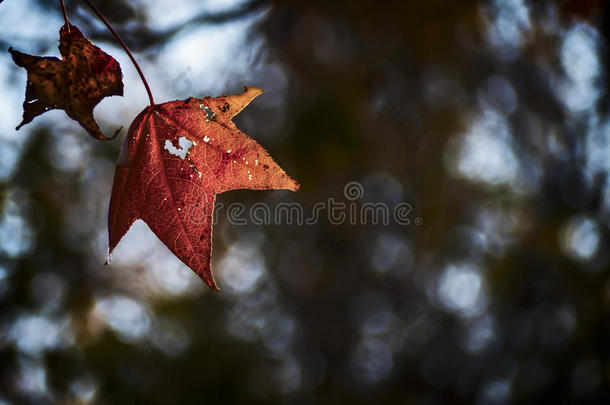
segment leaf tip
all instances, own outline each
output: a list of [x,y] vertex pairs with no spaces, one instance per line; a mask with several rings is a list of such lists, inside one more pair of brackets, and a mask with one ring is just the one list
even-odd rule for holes
[[13,59],[14,63],[21,67],[24,67],[21,58],[22,53],[12,47],[10,47],[9,46],[8,51],[11,55],[12,59]]
[[254,99],[263,93],[263,89],[255,87],[244,86],[244,92],[236,96],[232,96],[231,98],[235,98],[241,101],[239,108],[239,110],[234,113],[236,114],[240,111],[246,106],[251,103],[253,99]]
[[300,189],[300,184],[296,181],[294,179],[290,178],[290,186],[287,188],[288,190],[296,192],[297,191]]
[[252,95],[252,99],[253,98],[263,93],[265,91],[261,88],[260,88],[249,86],[244,86],[244,93],[242,94],[248,94]]
[[233,117],[243,110],[247,106],[258,96],[263,93],[263,89],[255,87],[244,86],[244,91],[239,94],[226,97],[222,97],[223,101],[227,101],[220,107],[220,111],[223,113],[226,111],[229,117]]
[[194,272],[196,273],[202,278],[205,283],[211,290],[219,292],[221,290],[216,283],[214,278],[211,272],[211,270],[209,270],[209,272],[204,271],[202,275],[196,271]]
[[109,265],[111,261],[111,257],[110,256],[111,254],[110,245],[107,249],[107,253],[105,262],[104,263],[105,266],[107,266]]

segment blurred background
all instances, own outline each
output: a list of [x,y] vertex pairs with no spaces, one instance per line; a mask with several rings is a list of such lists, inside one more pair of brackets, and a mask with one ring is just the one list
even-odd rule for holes
[[[0,223],[0,404],[243,403],[331,404],[336,403],[598,403],[610,400],[610,181],[610,100],[608,92],[610,9],[604,0],[326,1],[240,0],[94,1],[133,50],[150,83],[157,102],[241,92],[245,84],[266,90],[236,120],[238,127],[261,144],[301,186],[299,193],[235,191],[218,196],[221,204],[299,202],[307,214],[320,201],[411,205],[409,224],[335,223],[324,215],[314,224],[235,225],[219,214],[214,231],[213,269],[222,292],[212,292],[162,245],[143,222],[136,223],[115,251],[111,266],[104,266],[107,246],[106,218],[113,173],[122,140],[96,142],[62,111],[50,111],[18,131],[27,73],[12,62],[7,47],[38,55],[58,55],[58,30],[64,23],[57,1],[7,0],[0,5]],[[144,88],[123,50],[81,1],[66,1],[71,22],[122,64],[126,96],[107,98],[94,111],[106,134],[127,126],[148,103]],[[356,201],[343,194],[346,183],[361,183],[363,194]]]

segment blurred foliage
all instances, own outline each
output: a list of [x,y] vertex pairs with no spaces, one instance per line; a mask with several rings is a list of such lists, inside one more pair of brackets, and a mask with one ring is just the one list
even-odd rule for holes
[[[307,213],[330,197],[347,204],[344,185],[358,180],[365,193],[355,204],[408,202],[413,208],[409,224],[337,224],[325,218],[312,225],[233,225],[221,214],[214,235],[214,266],[222,292],[210,293],[141,226],[133,229],[112,266],[104,267],[105,219],[114,164],[121,142],[99,143],[57,120],[32,125],[15,170],[1,183],[3,215],[0,221],[0,246],[5,255],[0,264],[0,403],[478,403],[541,402],[600,403],[610,401],[610,275],[608,268],[610,205],[610,137],[606,80],[610,10],[603,1],[475,1],[318,1],[247,0],[222,9],[204,9],[161,27],[149,19],[145,1],[96,1],[128,43],[152,64],[200,27],[218,27],[254,17],[243,48],[252,53],[245,78],[226,71],[234,83],[223,92],[230,94],[242,84],[264,87],[269,91],[237,118],[238,126],[261,142],[302,188],[297,194],[236,191],[219,197],[225,209],[233,202],[300,203]],[[77,0],[67,2],[71,20],[95,41],[113,40]],[[162,66],[168,86],[179,77],[195,82],[203,77]],[[207,49],[196,48],[189,54],[194,68]],[[50,2],[40,2],[44,13],[59,14]]]

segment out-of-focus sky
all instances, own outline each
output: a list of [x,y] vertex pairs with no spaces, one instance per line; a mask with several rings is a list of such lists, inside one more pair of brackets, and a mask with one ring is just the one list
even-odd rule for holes
[[[608,7],[603,2],[543,1],[512,0],[404,2],[296,2],[249,0],[114,0],[106,12],[134,51],[158,102],[240,92],[244,85],[263,87],[266,92],[235,119],[240,129],[261,143],[302,187],[299,192],[236,192],[222,194],[214,232],[213,270],[223,292],[213,293],[138,220],[115,250],[110,266],[103,266],[107,250],[106,216],[115,163],[122,141],[96,142],[62,111],[49,111],[18,131],[27,73],[13,63],[8,52],[0,52],[0,192],[0,403],[249,402],[272,403],[427,403],[596,402],[610,399],[608,231],[610,220],[610,129],[606,96]],[[149,101],[130,59],[80,1],[68,1],[69,17],[94,43],[119,61],[124,75],[125,96],[103,99],[94,112],[106,134],[127,126]],[[7,0],[0,4],[0,43],[27,53],[58,56],[57,41],[63,18],[58,6],[35,0]],[[252,214],[244,226],[229,219],[228,207],[237,201],[251,214],[256,203],[273,210],[281,203],[297,203],[308,217],[320,202],[326,208],[315,223],[256,222]],[[376,203],[392,212],[388,223],[372,223],[366,215],[332,219],[327,209],[334,201],[354,210]],[[410,207],[401,223],[397,208]]]

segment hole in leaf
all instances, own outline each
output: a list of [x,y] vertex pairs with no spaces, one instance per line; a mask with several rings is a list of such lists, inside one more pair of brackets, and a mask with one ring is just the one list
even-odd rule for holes
[[188,154],[189,150],[193,145],[192,141],[183,136],[178,139],[179,148],[175,147],[173,143],[169,140],[165,140],[164,149],[166,150],[171,154],[179,157],[183,160],[185,159],[187,154]]

